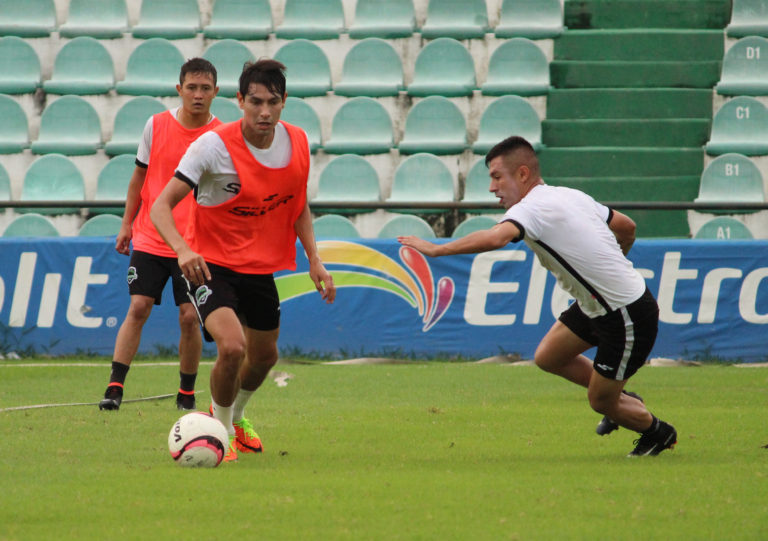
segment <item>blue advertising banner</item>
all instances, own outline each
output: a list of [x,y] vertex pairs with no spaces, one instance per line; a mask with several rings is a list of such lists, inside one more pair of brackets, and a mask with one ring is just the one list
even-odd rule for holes
[[[498,354],[518,354],[531,359],[538,342],[570,300],[522,242],[490,253],[430,259],[389,239],[358,239],[354,241],[328,240],[318,241],[319,250],[339,289],[334,305],[325,305],[307,275],[307,260],[300,254],[297,270],[276,275],[282,303],[280,348],[286,353],[319,354],[337,358],[390,355],[487,357]],[[92,238],[16,239],[0,239],[0,354],[39,355],[92,354],[111,355],[117,330],[124,318],[129,302],[126,280],[128,258],[114,252],[113,240]],[[768,244],[761,241],[638,240],[629,255],[659,301],[661,325],[653,356],[758,361],[766,360],[764,335],[768,319]],[[178,341],[177,311],[168,287],[161,305],[157,306],[143,332],[140,352],[166,354],[175,351]],[[216,354],[212,344],[206,344],[206,356]]]

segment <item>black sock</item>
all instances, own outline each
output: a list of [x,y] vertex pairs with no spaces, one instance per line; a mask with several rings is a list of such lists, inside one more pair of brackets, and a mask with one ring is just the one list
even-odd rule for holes
[[110,385],[115,383],[123,386],[125,380],[130,366],[120,363],[113,361],[111,366]]
[[197,373],[187,374],[180,372],[180,390],[188,393],[192,393],[194,391]]
[[652,416],[652,422],[649,428],[642,432],[643,435],[651,435],[657,431],[660,425],[660,420],[653,415]]

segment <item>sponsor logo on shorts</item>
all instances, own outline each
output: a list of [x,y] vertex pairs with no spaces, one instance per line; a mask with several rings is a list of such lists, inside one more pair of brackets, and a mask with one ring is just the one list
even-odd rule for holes
[[197,305],[201,305],[205,303],[210,295],[214,292],[206,285],[198,287],[195,293],[195,300]]
[[136,268],[132,266],[131,265],[128,269],[126,279],[128,284],[132,283],[138,278],[138,274]]
[[612,367],[611,367],[607,365],[597,363],[596,366],[602,370],[607,372],[612,370]]

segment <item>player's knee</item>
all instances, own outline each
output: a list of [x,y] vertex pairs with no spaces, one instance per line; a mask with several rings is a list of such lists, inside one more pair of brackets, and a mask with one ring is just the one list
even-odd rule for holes
[[233,365],[238,366],[240,362],[244,357],[245,353],[245,345],[241,340],[225,339],[217,343],[218,357],[220,360],[229,365]]
[[199,324],[199,320],[196,313],[193,308],[192,310],[180,310],[179,317],[179,324],[182,329],[186,331],[196,331]]
[[555,364],[546,346],[540,345],[536,350],[534,356],[534,362],[536,366],[545,371],[549,372],[553,372]]
[[126,317],[126,319],[131,320],[136,323],[144,324],[151,313],[154,304],[152,299],[136,296],[132,296]]
[[616,397],[602,393],[595,392],[590,389],[588,392],[588,397],[591,408],[596,412],[605,415],[609,415],[614,411],[617,404],[617,400]]

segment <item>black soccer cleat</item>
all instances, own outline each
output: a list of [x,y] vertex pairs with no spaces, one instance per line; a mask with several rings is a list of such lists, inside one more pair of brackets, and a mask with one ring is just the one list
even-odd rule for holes
[[[619,425],[605,415],[596,428],[596,433],[601,436],[609,434],[619,428]],[[643,402],[643,400],[640,396],[633,392],[629,391],[622,391],[623,393],[633,397]]]
[[176,405],[178,410],[185,411],[192,411],[196,410],[196,402],[195,398],[194,393],[190,394],[185,394],[181,392],[178,392],[176,398]]
[[123,395],[123,388],[118,385],[109,385],[105,391],[104,398],[99,403],[99,410],[119,410]]
[[674,427],[662,421],[659,421],[659,428],[651,435],[641,434],[640,438],[634,442],[636,446],[627,456],[629,457],[642,456],[655,456],[659,454],[664,450],[673,448],[677,441],[677,434]]

